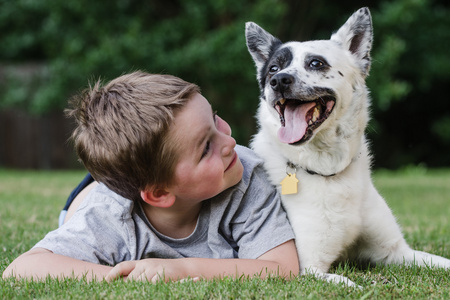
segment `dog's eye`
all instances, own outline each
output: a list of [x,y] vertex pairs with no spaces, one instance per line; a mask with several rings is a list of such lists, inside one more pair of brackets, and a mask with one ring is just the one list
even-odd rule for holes
[[321,61],[317,59],[313,59],[309,64],[310,68],[315,69],[320,69],[326,65]]
[[279,67],[275,65],[274,65],[269,68],[269,72],[272,74],[277,72],[279,71]]

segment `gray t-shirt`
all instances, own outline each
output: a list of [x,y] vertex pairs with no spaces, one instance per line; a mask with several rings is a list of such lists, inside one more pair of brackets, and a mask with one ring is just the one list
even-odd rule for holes
[[254,259],[288,240],[294,239],[294,235],[280,201],[279,194],[267,178],[262,167],[262,161],[248,148],[237,146],[236,150],[244,167],[243,178],[239,183],[216,196],[203,202],[195,230],[190,236],[180,239],[169,238],[155,230],[146,216],[140,204],[121,197],[101,184],[92,190],[69,221],[59,228],[49,233],[34,246],[47,249],[55,253],[90,262],[111,265],[124,261],[146,258],[173,258],[192,257],[215,258],[245,258]]

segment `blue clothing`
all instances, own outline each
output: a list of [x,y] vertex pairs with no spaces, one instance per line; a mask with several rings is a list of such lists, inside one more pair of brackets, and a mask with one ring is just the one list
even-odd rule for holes
[[72,191],[68,198],[64,207],[59,216],[59,227],[63,225],[68,210],[71,204],[78,194],[86,187],[91,183],[95,181],[91,174],[87,174],[77,187]]

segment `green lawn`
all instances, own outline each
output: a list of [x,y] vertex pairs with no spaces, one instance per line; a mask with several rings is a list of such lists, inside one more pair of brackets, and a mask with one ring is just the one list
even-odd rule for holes
[[[335,267],[334,272],[345,275],[363,287],[362,291],[326,283],[309,276],[290,281],[274,278],[266,280],[248,279],[235,280],[231,279],[182,283],[152,284],[134,282],[94,283],[86,283],[82,280],[49,280],[42,282],[9,279],[5,280],[0,279],[0,299],[18,298],[23,299],[93,299],[127,299],[142,298],[165,299],[242,299],[327,298],[374,299],[395,298],[418,299],[450,299],[450,271],[423,268],[385,267],[373,267],[366,269],[360,269],[351,264]],[[84,173],[79,171],[57,171],[49,172],[0,170],[0,274],[13,259],[30,248],[50,230],[56,228],[58,214],[72,188],[83,178]],[[430,252],[450,258],[450,170],[428,170],[412,168],[397,172],[379,171],[374,173],[374,182],[381,193],[387,200],[403,229],[407,240],[414,248]]]

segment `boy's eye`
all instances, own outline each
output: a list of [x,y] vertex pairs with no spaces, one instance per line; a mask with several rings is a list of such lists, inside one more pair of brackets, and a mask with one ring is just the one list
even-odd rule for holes
[[217,111],[214,111],[213,116],[214,123],[217,125]]
[[201,158],[204,158],[208,153],[210,149],[210,141],[207,141],[205,148],[203,151]]
[[[207,141],[207,142],[204,149],[202,154],[201,157],[202,158],[203,158],[207,155],[210,150],[211,143],[209,142],[211,141]],[[213,121],[216,127],[217,127],[218,116],[217,115],[217,111],[214,111],[213,114]]]

